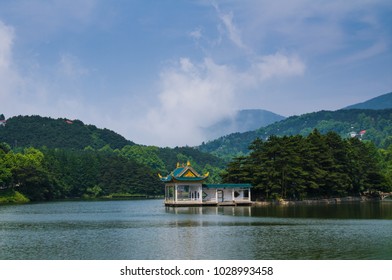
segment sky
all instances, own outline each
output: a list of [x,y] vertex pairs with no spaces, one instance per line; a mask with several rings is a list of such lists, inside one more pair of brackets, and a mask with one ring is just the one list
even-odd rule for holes
[[56,118],[78,119],[101,128],[108,128],[139,144],[174,147],[199,145],[207,139],[202,130],[224,118],[234,116],[236,109],[265,109],[284,116],[298,115],[321,110],[336,110],[392,91],[392,2],[388,0],[325,1],[313,0],[268,1],[260,0],[163,0],[159,1],[147,0],[0,0],[0,110],[7,118],[19,115],[38,115]]

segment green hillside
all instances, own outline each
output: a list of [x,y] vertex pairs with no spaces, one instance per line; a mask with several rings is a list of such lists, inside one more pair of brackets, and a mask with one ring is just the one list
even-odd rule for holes
[[62,118],[56,119],[38,116],[18,116],[7,119],[5,126],[0,127],[0,142],[6,143],[15,149],[19,148],[34,147],[38,148],[43,147],[51,149],[67,149],[82,150],[86,149],[97,150],[102,150],[115,152],[149,167],[163,172],[167,172],[171,171],[178,161],[184,162],[190,160],[203,166],[208,163],[214,166],[224,167],[224,163],[218,158],[209,154],[203,153],[197,149],[189,147],[161,148],[150,146],[138,145],[113,131],[106,129],[100,129],[93,125],[87,125],[79,120],[70,120]]
[[[220,180],[219,174],[225,166],[225,162],[217,157],[200,151],[191,147],[161,148],[150,146],[137,145],[118,134],[107,129],[100,129],[92,125],[86,125],[77,120],[71,121],[64,119],[54,119],[37,116],[24,117],[18,116],[7,120],[5,125],[0,125],[0,190],[16,190],[32,201],[36,201],[71,198],[127,197],[145,195],[163,195],[163,185],[158,179],[157,173],[167,174],[175,168],[177,162],[185,163],[189,160],[195,168],[201,172],[210,172],[209,182],[214,183]],[[0,196],[5,201],[13,201],[2,192]]]
[[323,111],[305,114],[300,116],[293,116],[281,121],[257,130],[243,133],[234,133],[203,144],[198,147],[200,151],[211,153],[225,159],[230,159],[235,156],[247,154],[249,144],[257,138],[266,139],[273,135],[279,136],[290,135],[301,135],[306,136],[310,134],[314,129],[318,129],[322,134],[332,131],[338,133],[341,137],[346,138],[350,137],[350,133],[353,132],[359,134],[362,130],[367,132],[361,136],[363,140],[369,140],[379,147],[388,147],[392,142],[392,109],[378,110],[366,110],[355,109],[351,110]]
[[343,108],[346,109],[371,109],[375,110],[384,109],[388,109],[392,108],[392,92],[385,94],[366,101],[361,103],[356,104]]
[[310,198],[356,196],[362,195],[377,196],[378,192],[392,192],[392,145],[387,149],[378,149],[370,142],[362,141],[357,138],[342,138],[334,132],[322,134],[315,130],[305,137],[299,135],[278,137],[273,135],[267,140],[256,139],[250,146],[250,155],[235,158],[229,164],[223,176],[223,182],[230,183],[251,183],[254,187],[251,197],[263,200],[274,199],[281,199],[300,200]]
[[93,125],[86,125],[80,120],[55,119],[46,117],[36,116],[18,116],[7,119],[7,124],[0,129],[0,142],[5,142],[13,147],[17,146],[24,147],[40,147],[45,146],[49,148],[59,148],[82,149],[89,146],[95,149],[99,149],[107,145],[114,149],[121,148],[126,145],[133,145],[134,143],[126,139],[122,136],[108,129],[100,129]]
[[203,132],[209,140],[215,139],[219,137],[233,133],[240,132],[244,132],[254,130],[259,128],[264,127],[275,122],[283,120],[285,117],[266,110],[258,109],[248,109],[246,110],[241,110],[237,111],[233,117],[229,117],[219,121],[215,124],[203,129]]

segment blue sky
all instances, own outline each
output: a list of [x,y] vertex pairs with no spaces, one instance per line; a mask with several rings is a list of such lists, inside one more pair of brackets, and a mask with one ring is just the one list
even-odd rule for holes
[[81,0],[0,0],[0,112],[7,117],[18,115],[38,115],[82,120],[86,123],[114,130],[136,143],[161,146],[199,145],[205,138],[201,129],[233,114],[238,109],[265,109],[286,116],[322,110],[335,110],[392,91],[392,2],[387,0],[327,1],[307,0],[277,1],[249,0],[236,1],[182,0],[131,0],[127,1]]

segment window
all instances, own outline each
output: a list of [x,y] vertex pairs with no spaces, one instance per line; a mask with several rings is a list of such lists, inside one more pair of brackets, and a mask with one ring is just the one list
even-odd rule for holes
[[245,198],[249,198],[249,190],[243,190],[243,197]]
[[177,199],[180,200],[188,200],[190,199],[189,186],[190,185],[179,185],[177,188]]

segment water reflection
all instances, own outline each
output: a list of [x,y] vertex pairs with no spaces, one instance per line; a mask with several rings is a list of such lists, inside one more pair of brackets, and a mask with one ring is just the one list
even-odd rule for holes
[[244,216],[252,216],[252,207],[248,206],[241,206],[239,207],[165,207],[166,213],[173,214],[179,214],[200,215],[221,215]]
[[357,202],[336,204],[316,205],[280,205],[231,207],[165,207],[166,213],[173,214],[206,215],[224,215],[239,216],[268,217],[291,218],[342,219],[392,219],[392,201],[372,201],[370,202]]
[[334,219],[392,219],[392,201],[373,201],[369,202],[357,202],[336,204],[318,205],[277,205],[257,207],[253,207],[252,216],[270,217],[308,218],[327,219],[331,218]]
[[0,206],[0,259],[392,259],[392,202],[358,203],[327,205],[272,206],[264,207],[196,207],[174,208],[164,207],[161,200],[146,200],[140,201],[72,202],[65,202],[4,206]]

